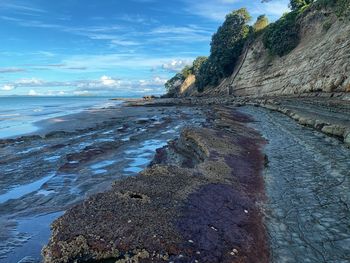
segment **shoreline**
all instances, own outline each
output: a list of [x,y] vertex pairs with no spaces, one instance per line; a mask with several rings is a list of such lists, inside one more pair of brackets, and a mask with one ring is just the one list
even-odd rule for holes
[[[151,260],[158,262],[173,260],[208,260],[205,262],[217,262],[220,257],[223,263],[242,260],[268,262],[269,255],[266,235],[262,221],[262,217],[255,203],[263,198],[262,172],[264,157],[260,151],[261,145],[265,143],[262,138],[245,124],[252,120],[232,109],[223,107],[208,110],[206,124],[202,127],[185,129],[178,140],[158,150],[150,168],[145,170],[135,177],[115,182],[111,190],[92,197],[71,209],[53,224],[53,234],[49,245],[43,250],[44,262],[65,262],[65,260],[91,260],[114,259],[118,262],[134,260]],[[250,157],[244,153],[249,148]],[[254,156],[255,163],[250,160]],[[205,213],[207,219],[202,218]],[[219,217],[223,217],[218,224]]]
[[[142,100],[127,102],[121,106],[127,113],[123,117],[127,122],[131,117],[142,131],[149,123],[155,133],[159,132],[159,121],[155,116],[172,116],[172,120],[184,118],[187,127],[180,133],[171,135],[172,140],[162,145],[157,145],[153,140],[149,142],[156,154],[143,168],[134,170],[132,177],[106,181],[102,184],[107,190],[78,202],[53,224],[53,233],[47,247],[43,250],[45,262],[58,263],[78,259],[84,261],[102,259],[114,259],[116,263],[131,260],[162,262],[172,260],[178,261],[195,260],[209,262],[267,262],[278,253],[271,255],[269,248],[270,224],[267,231],[264,219],[277,220],[265,212],[266,197],[271,198],[270,188],[265,189],[272,183],[262,175],[270,169],[270,164],[278,165],[278,156],[270,159],[274,152],[265,152],[266,143],[270,144],[270,138],[261,135],[255,130],[257,121],[246,115],[246,108],[239,109],[244,105],[253,106],[248,112],[262,111],[271,116],[294,114],[329,123],[323,127],[336,123],[347,124],[346,119],[349,102],[323,96],[294,98],[291,104],[289,96],[280,98],[249,99],[245,98],[219,98],[201,99],[197,98]],[[67,155],[68,162],[61,164],[61,171],[69,173],[91,161],[94,154],[101,150],[110,157],[98,156],[100,163],[115,160],[109,154],[123,149],[123,144],[107,142],[95,148],[86,147],[79,154]],[[95,126],[87,128],[92,123],[87,119],[85,129],[50,132],[42,140],[56,140],[102,129],[106,133],[118,120],[107,114],[111,118],[109,122],[104,119]],[[332,136],[340,141],[314,134],[335,146],[343,140],[340,136]],[[190,121],[200,113],[205,114],[205,119],[199,124],[193,125]],[[89,113],[89,119],[100,119],[96,116],[106,116],[105,112],[98,112]],[[140,155],[136,149],[129,150],[129,157]],[[116,131],[122,133],[127,126],[121,125]],[[71,117],[55,127],[70,122],[75,118]],[[330,112],[329,105],[339,105]],[[138,118],[147,112],[154,112],[145,117]],[[259,251],[250,251],[251,247],[259,247]],[[88,142],[97,135],[93,135],[84,141]],[[278,239],[277,248],[284,245]],[[138,137],[137,141],[141,142],[146,137]],[[218,207],[226,207],[227,203],[227,208],[218,211]],[[28,137],[28,141],[40,139]],[[344,146],[343,154],[347,154]],[[221,202],[226,205],[217,206]],[[282,107],[287,110],[279,111]]]
[[[10,140],[4,140],[0,142],[1,155],[0,168],[1,172],[0,211],[0,220],[5,228],[3,233],[8,232],[10,239],[6,240],[0,239],[0,262],[15,262],[16,257],[27,256],[15,252],[19,251],[26,252],[21,247],[32,246],[31,240],[22,239],[20,235],[28,236],[28,234],[16,231],[17,227],[21,227],[21,220],[33,222],[38,215],[43,220],[51,216],[41,216],[52,212],[63,211],[80,202],[86,197],[111,188],[112,182],[127,177],[133,176],[138,172],[145,168],[152,159],[156,149],[164,146],[167,142],[175,137],[186,123],[194,125],[202,121],[197,110],[184,108],[167,111],[163,107],[147,108],[131,108],[122,106],[115,109],[108,109],[65,116],[67,121],[52,125],[47,121],[49,128],[42,128],[44,136],[32,135]],[[1,259],[7,249],[14,250],[14,254],[10,254],[11,258]],[[73,129],[69,124],[75,122],[80,124],[78,130]],[[31,250],[30,254],[38,256],[40,251]],[[78,119],[84,119],[84,123],[79,123]],[[51,222],[47,222],[47,232]],[[35,232],[35,236],[41,235]]]
[[[4,117],[1,129],[1,135],[0,140],[13,139],[20,137],[35,135],[43,135],[45,131],[42,131],[43,125],[47,122],[55,119],[59,121],[60,119],[70,115],[84,114],[84,113],[95,110],[101,110],[109,108],[117,108],[125,101],[121,100],[119,105],[119,102],[112,103],[109,98],[101,97],[93,97],[90,103],[87,97],[80,101],[78,97],[70,97],[73,104],[68,106],[62,104],[62,100],[65,97],[57,97],[60,99],[56,101],[54,97],[49,97],[49,102],[41,101],[47,97],[13,97],[15,98],[9,97],[12,99],[24,100],[24,104],[23,107],[27,107],[28,112],[19,111],[19,108],[11,108],[12,103],[10,100],[10,107],[8,111],[17,118],[12,119],[6,119],[6,116],[10,116],[5,110]],[[28,103],[33,99],[33,105]],[[20,101],[16,103],[22,102]]]
[[[263,177],[262,172],[268,171],[271,163],[275,166],[278,162],[279,156],[268,159],[274,154],[268,151],[269,156],[265,156],[261,149],[266,142],[257,131],[252,129],[256,122],[246,115],[236,110],[245,105],[278,112],[270,104],[291,108],[298,106],[298,114],[309,113],[308,117],[326,122],[332,120],[329,115],[338,116],[337,121],[344,123],[340,117],[347,116],[347,108],[350,103],[345,100],[338,112],[329,113],[329,104],[324,104],[330,97],[321,95],[314,97],[299,97],[294,104],[289,104],[289,97],[280,98],[248,99],[217,98],[203,99],[198,98],[142,100],[127,102],[130,107],[150,108],[160,106],[169,109],[186,106],[194,108],[200,106],[206,109],[207,120],[201,128],[186,128],[177,140],[158,150],[149,168],[143,171],[136,177],[115,182],[111,190],[92,197],[71,209],[53,224],[53,232],[49,244],[43,249],[44,263],[59,263],[69,260],[95,261],[107,259],[116,262],[146,262],[150,260],[156,262],[202,262],[268,262],[272,258],[278,259],[286,254],[295,253],[283,247],[286,240],[272,236],[270,231],[281,231],[278,227],[280,223],[268,224],[268,231],[265,227],[265,220],[280,220],[265,212],[271,209],[266,203],[265,189],[268,189],[268,199],[272,198],[270,178]],[[320,136],[313,132],[307,131],[308,135],[330,143],[330,149],[340,143],[333,139]],[[331,100],[331,104],[340,102],[336,97]],[[347,155],[347,149],[340,144],[342,151]],[[318,258],[316,250],[309,254]],[[305,249],[311,249],[306,240]],[[302,130],[295,122],[287,121],[292,125],[296,125]],[[280,209],[284,209],[287,204],[283,203]],[[304,240],[293,240],[297,244]],[[336,233],[334,239],[338,238],[340,234]],[[299,146],[305,147],[306,141]],[[342,141],[341,137],[332,135]],[[339,195],[345,194],[339,190]],[[315,235],[309,238],[319,238]],[[268,247],[273,246],[273,252]],[[292,170],[290,176],[294,176]]]

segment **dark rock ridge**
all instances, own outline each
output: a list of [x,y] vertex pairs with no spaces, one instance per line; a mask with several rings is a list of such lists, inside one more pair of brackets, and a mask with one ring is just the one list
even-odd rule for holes
[[328,135],[336,137],[350,147],[350,97],[349,93],[328,93],[320,92],[318,93],[309,93],[290,96],[243,97],[223,96],[206,98],[202,97],[193,97],[157,100],[151,103],[147,103],[133,102],[132,105],[153,106],[159,104],[165,106],[184,105],[182,106],[217,105],[229,105],[238,107],[246,105],[250,105],[267,108],[272,111],[278,111],[290,117],[302,125],[310,127]]
[[48,245],[43,249],[44,263],[76,262],[86,262],[106,260],[113,262],[242,262],[269,262],[269,252],[265,230],[257,202],[264,199],[262,172],[265,158],[260,149],[266,142],[252,129],[245,124],[251,121],[247,116],[237,112],[232,107],[212,106],[208,112],[208,119],[205,127],[185,129],[178,140],[159,150],[151,166],[136,177],[131,177],[115,182],[111,190],[94,196],[69,210],[60,218],[53,223],[52,228],[53,233]]

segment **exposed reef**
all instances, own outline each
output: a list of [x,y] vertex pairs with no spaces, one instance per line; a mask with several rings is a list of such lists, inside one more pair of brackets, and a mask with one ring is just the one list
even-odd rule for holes
[[69,210],[52,225],[53,233],[49,243],[43,250],[44,262],[60,263],[77,261],[82,262],[110,259],[114,262],[260,262],[269,262],[269,251],[266,234],[258,204],[264,199],[262,171],[264,164],[264,156],[260,150],[265,142],[253,129],[246,127],[251,119],[229,107],[211,107],[205,127],[191,128],[184,129],[179,139],[158,151],[151,166],[136,177],[131,177],[115,182],[111,190],[94,196]]

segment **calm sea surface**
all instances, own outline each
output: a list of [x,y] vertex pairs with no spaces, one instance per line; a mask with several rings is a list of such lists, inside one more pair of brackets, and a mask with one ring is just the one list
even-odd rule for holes
[[101,108],[115,105],[117,102],[110,101],[108,97],[0,97],[0,138],[7,138],[14,137],[35,131],[37,128],[34,123],[41,120],[64,115],[81,112],[90,108]]

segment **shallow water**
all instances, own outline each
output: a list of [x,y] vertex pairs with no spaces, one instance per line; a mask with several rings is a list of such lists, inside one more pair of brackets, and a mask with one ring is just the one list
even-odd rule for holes
[[313,130],[299,125],[288,117],[276,112],[270,112],[262,108],[244,107],[240,111],[251,114],[257,121],[251,125],[269,141],[264,150],[268,157],[268,166],[265,171],[265,182],[268,201],[264,208],[266,213],[266,222],[269,234],[272,253],[272,262],[281,263],[303,262],[328,263],[341,263],[350,262],[350,150],[335,138],[331,138]]
[[13,96],[9,97],[0,97],[0,138],[5,138],[17,136],[38,130],[34,122],[49,118],[58,117],[64,115],[76,113],[86,110],[91,110],[114,106],[121,103],[118,101],[109,101],[107,97],[46,97]]
[[[87,196],[107,190],[114,181],[127,176],[133,176],[148,166],[154,155],[156,149],[165,145],[170,140],[178,136],[184,126],[188,125],[200,125],[204,120],[200,112],[193,109],[183,108],[179,110],[175,108],[166,112],[154,109],[149,109],[149,115],[154,117],[147,117],[147,121],[141,124],[137,124],[137,116],[127,119],[123,118],[100,125],[94,130],[89,129],[78,133],[68,133],[44,139],[38,138],[11,143],[0,149],[0,263],[17,263],[20,259],[25,259],[29,262],[39,262],[41,246],[48,241],[50,223],[67,209]],[[90,149],[98,153],[89,154]]]

